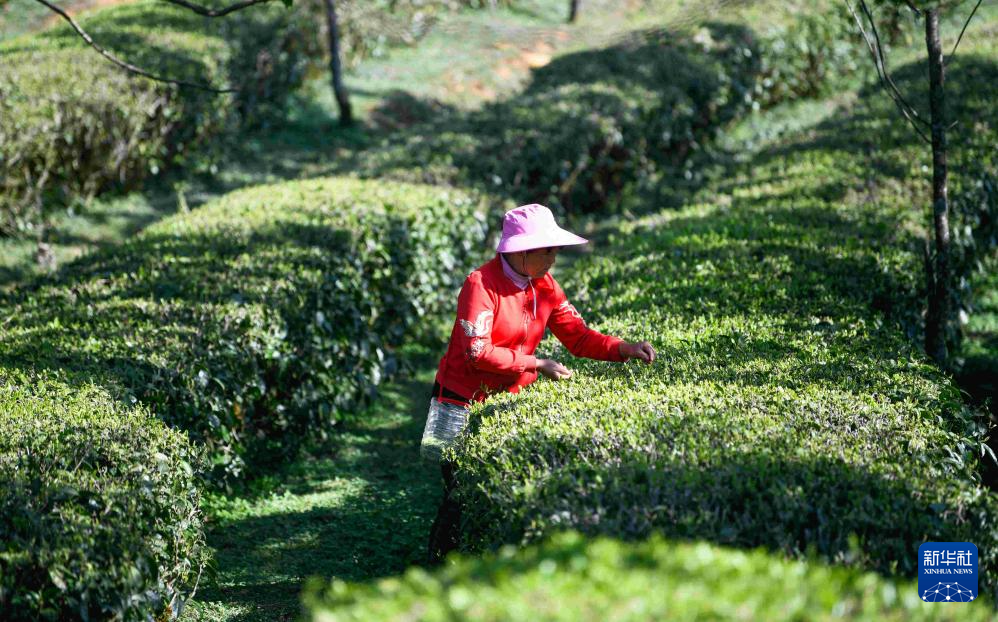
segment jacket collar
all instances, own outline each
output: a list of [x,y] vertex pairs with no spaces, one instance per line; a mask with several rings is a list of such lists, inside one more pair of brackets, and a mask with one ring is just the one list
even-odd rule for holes
[[520,289],[523,290],[527,288],[530,283],[531,279],[516,272],[500,253],[496,255],[500,258],[500,261],[504,275]]
[[[487,275],[496,286],[501,288],[504,293],[509,293],[513,294],[525,291],[519,287],[505,274],[501,255],[498,252],[493,259],[485,263],[481,268],[482,272]],[[552,288],[554,279],[549,271],[544,276],[528,280],[536,290],[546,290]]]

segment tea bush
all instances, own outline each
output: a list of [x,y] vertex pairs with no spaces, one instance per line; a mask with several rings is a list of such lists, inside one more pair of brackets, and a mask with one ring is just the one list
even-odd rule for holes
[[155,74],[176,79],[240,89],[237,95],[220,95],[197,89],[154,82],[128,73],[103,59],[66,24],[36,34],[26,35],[0,45],[0,207],[0,233],[21,233],[43,224],[44,211],[72,205],[111,188],[128,188],[171,165],[208,157],[200,148],[238,123],[252,123],[280,111],[289,92],[300,83],[308,59],[311,22],[281,7],[263,5],[213,21],[172,5],[146,0],[89,13],[78,19],[83,28],[112,53]]
[[182,429],[208,448],[215,478],[239,477],[248,459],[260,463],[291,454],[304,437],[326,434],[343,416],[365,401],[382,379],[398,367],[392,348],[425,333],[426,317],[438,310],[484,243],[484,206],[467,193],[422,186],[330,178],[260,187],[235,192],[194,211],[162,221],[121,246],[83,258],[53,277],[21,289],[6,305],[8,317],[0,350],[0,365],[64,369],[87,376],[125,399],[139,400],[171,426]]
[[414,567],[400,577],[383,579],[372,584],[351,584],[336,579],[330,586],[314,581],[306,591],[307,619],[317,622],[420,620],[439,622],[458,619],[480,621],[523,620],[568,621],[719,620],[990,620],[992,612],[980,602],[947,607],[920,602],[916,584],[895,582],[854,570],[777,559],[762,551],[739,551],[703,543],[675,543],[656,537],[636,545],[604,538],[588,539],[576,534],[563,534],[543,544],[520,550],[509,547],[481,558],[459,557],[433,573]]
[[207,559],[195,473],[202,468],[201,456],[182,433],[169,430],[144,407],[126,406],[107,391],[79,377],[55,372],[28,373],[0,366],[0,608],[4,620],[147,619],[177,611],[194,588]]
[[771,8],[762,2],[748,7],[740,18],[748,23],[756,24],[760,34],[759,79],[756,84],[753,106],[757,109],[770,107],[781,102],[804,98],[815,98],[827,95],[836,89],[855,81],[855,76],[864,74],[870,60],[854,19],[844,3],[817,3],[811,2],[792,2],[783,7],[783,12],[793,15],[790,19],[773,14]]

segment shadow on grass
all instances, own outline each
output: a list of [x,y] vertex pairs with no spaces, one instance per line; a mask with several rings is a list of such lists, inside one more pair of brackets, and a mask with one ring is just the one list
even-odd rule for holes
[[413,364],[424,373],[390,384],[370,410],[343,425],[335,439],[263,481],[247,483],[245,491],[226,499],[213,511],[207,541],[216,551],[217,576],[197,594],[196,602],[183,620],[216,619],[207,613],[221,611],[227,621],[296,620],[299,613],[299,594],[304,580],[311,576],[361,581],[400,573],[411,565],[425,562],[427,535],[442,489],[437,466],[420,461],[418,450],[429,387],[426,377],[433,358],[425,355]]
[[[996,427],[991,432],[987,443],[993,453],[998,456],[998,338],[991,338],[987,346],[993,354],[989,356],[977,356],[968,358],[963,368],[955,379],[969,396],[972,404],[988,412],[991,425]],[[981,455],[981,473],[983,483],[998,493],[998,465],[989,455]]]
[[[993,276],[980,279],[976,286],[981,290],[981,298],[986,298],[975,312],[991,322],[982,322],[980,327],[967,331],[963,346],[965,362],[955,378],[975,406],[988,412],[992,425],[998,426],[998,332],[995,321],[998,317],[998,281]],[[982,476],[985,483],[994,490],[998,491],[998,466],[988,455],[981,458],[982,466]],[[998,428],[992,430],[988,445],[998,455]]]

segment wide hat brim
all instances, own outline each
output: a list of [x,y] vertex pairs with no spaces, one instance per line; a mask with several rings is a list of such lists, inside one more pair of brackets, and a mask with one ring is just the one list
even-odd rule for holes
[[586,244],[588,240],[556,226],[543,231],[513,235],[501,239],[497,248],[497,252],[504,253],[517,252],[559,246],[570,246]]

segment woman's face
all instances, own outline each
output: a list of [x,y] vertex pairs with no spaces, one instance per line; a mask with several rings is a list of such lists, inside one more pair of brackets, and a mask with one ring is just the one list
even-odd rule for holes
[[560,247],[549,247],[547,248],[535,249],[511,254],[511,258],[510,265],[516,270],[522,274],[534,278],[538,278],[547,273],[550,268],[554,265]]

